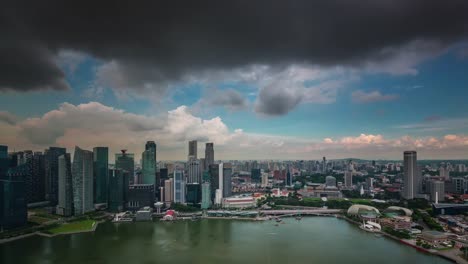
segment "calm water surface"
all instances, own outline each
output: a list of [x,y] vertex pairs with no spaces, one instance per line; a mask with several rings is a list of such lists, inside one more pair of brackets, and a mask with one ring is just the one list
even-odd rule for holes
[[86,233],[48,238],[36,236],[0,245],[0,264],[49,263],[71,264],[76,263],[111,263],[115,264],[144,263],[305,263],[409,263],[414,264],[451,263],[438,257],[424,254],[394,241],[365,232],[343,220],[323,217],[311,217],[298,221],[293,218],[286,219],[284,224],[275,227],[275,221],[256,222],[221,220],[181,221],[175,223],[151,222],[129,223],[118,224],[108,223],[99,225],[95,233]]

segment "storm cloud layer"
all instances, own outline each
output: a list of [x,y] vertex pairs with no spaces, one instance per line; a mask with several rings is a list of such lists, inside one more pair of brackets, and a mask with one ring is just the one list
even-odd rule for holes
[[197,73],[212,69],[233,69],[250,65],[288,65],[296,63],[326,66],[344,65],[363,66],[391,59],[400,48],[416,40],[421,40],[434,43],[439,50],[466,38],[468,29],[468,1],[462,0],[440,1],[436,0],[366,1],[333,0],[325,1],[151,1],[16,1],[4,1],[0,13],[0,30],[2,34],[0,45],[0,91],[10,90],[25,91],[44,89],[64,90],[69,89],[62,70],[55,61],[61,50],[71,50],[84,53],[112,64],[102,74],[111,78],[124,71],[124,76],[113,84],[122,89],[166,89],[164,83],[178,81]]

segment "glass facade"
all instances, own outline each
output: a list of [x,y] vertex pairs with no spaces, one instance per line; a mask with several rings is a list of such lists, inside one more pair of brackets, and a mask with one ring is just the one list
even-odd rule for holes
[[94,169],[93,167],[94,179],[94,191],[95,203],[107,203],[108,199],[108,182],[109,178],[108,171],[109,171],[108,166],[108,154],[109,152],[107,147],[95,147],[93,150],[93,161]]
[[75,150],[73,163],[72,167],[73,187],[74,213],[76,215],[80,215],[94,210],[93,195],[93,152],[87,150],[83,150],[76,146]]

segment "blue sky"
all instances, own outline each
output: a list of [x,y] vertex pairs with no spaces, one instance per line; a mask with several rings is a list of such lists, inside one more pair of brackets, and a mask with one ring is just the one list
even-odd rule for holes
[[[338,87],[330,102],[300,102],[285,113],[278,115],[266,115],[257,112],[255,108],[262,82],[258,81],[249,82],[242,79],[231,78],[228,73],[228,80],[181,82],[171,85],[165,92],[152,96],[136,93],[118,97],[113,87],[99,86],[96,75],[97,69],[106,63],[86,55],[72,65],[66,60],[59,62],[72,89],[65,91],[39,91],[26,93],[12,92],[4,93],[0,98],[1,110],[9,113],[24,121],[28,118],[43,118],[43,115],[58,108],[65,102],[76,106],[93,102],[127,113],[150,117],[162,115],[183,105],[187,106],[187,110],[191,116],[208,121],[218,116],[231,134],[236,129],[242,129],[243,133],[309,141],[313,144],[327,138],[337,141],[346,137],[358,138],[361,134],[368,135],[380,135],[389,140],[396,140],[401,137],[426,138],[431,137],[442,138],[447,135],[465,135],[468,128],[468,105],[466,101],[468,97],[468,59],[458,56],[458,49],[454,48],[443,54],[429,59],[412,67],[418,73],[397,75],[386,72],[375,73],[362,71],[353,74],[353,78],[327,73],[328,77],[304,82],[304,87],[318,85],[325,82],[345,79],[345,83]],[[199,103],[202,100],[227,90],[235,91],[246,104],[238,109],[230,109],[226,105],[213,103]],[[361,91],[364,95],[376,92],[380,95],[363,102],[356,101],[352,96],[356,91]],[[177,158],[182,153],[173,154]],[[326,72],[331,70],[326,69],[318,71]]]

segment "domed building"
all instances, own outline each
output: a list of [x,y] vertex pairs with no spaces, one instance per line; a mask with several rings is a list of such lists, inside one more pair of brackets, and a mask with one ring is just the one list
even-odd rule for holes
[[380,211],[376,208],[371,206],[356,204],[350,207],[347,212],[348,215],[368,218],[376,218],[380,215]]
[[397,214],[401,216],[408,216],[408,217],[412,216],[413,212],[413,211],[407,208],[396,206],[389,206],[384,212],[384,214]]

